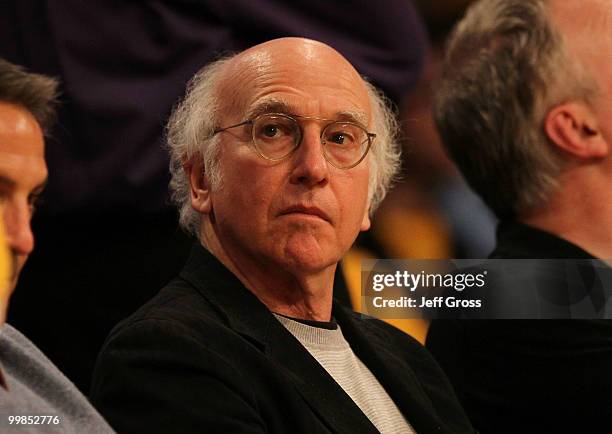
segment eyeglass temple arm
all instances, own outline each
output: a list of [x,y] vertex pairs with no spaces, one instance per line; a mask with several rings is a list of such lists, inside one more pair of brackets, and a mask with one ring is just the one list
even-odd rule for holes
[[230,129],[244,125],[253,123],[253,120],[247,119],[249,120],[246,120],[237,124],[226,127],[221,128],[217,128],[213,130],[213,135],[224,131]]

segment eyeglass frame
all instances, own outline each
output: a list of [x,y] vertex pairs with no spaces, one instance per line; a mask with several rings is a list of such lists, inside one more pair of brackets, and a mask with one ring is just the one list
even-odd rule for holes
[[[353,121],[345,121],[323,118],[271,112],[272,113],[262,113],[256,116],[252,119],[248,119],[237,124],[226,127],[213,129],[211,137],[219,133],[227,130],[245,125],[249,125],[253,126],[258,119],[264,116],[279,116],[292,121],[297,125],[299,133],[299,138],[296,142],[292,150],[285,155],[279,158],[273,158],[263,155],[257,144],[255,136],[255,130],[251,127],[251,138],[252,144],[256,152],[260,157],[269,161],[281,161],[286,159],[298,149],[304,136],[303,129],[297,119],[323,121],[330,122],[322,128],[320,136],[321,143],[324,149],[322,153],[326,161],[336,168],[343,170],[347,170],[355,167],[363,161],[367,155],[377,135],[368,131],[365,126]],[[339,166],[329,159],[325,151],[326,147],[326,141],[323,137],[323,134],[328,127],[336,123],[343,124],[347,124],[355,126],[363,130],[366,134],[368,144],[366,150],[357,162],[345,167]]]

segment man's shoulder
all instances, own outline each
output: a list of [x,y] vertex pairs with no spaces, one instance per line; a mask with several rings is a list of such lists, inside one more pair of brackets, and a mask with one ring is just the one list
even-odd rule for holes
[[0,334],[0,360],[5,364],[9,371],[13,368],[20,369],[33,364],[37,366],[37,370],[43,372],[43,371],[64,379],[63,375],[55,366],[42,352],[38,347],[19,331],[7,323],[2,326]]
[[[0,336],[0,373],[7,389],[0,389],[0,408],[9,412],[36,414],[52,414],[60,421],[62,427],[61,432],[84,432],[109,433],[113,431],[74,385],[30,340],[9,324],[3,324]],[[51,425],[48,432],[60,432]]]
[[41,354],[37,347],[25,336],[13,326],[7,323],[1,326],[0,333],[0,341],[2,344],[2,348],[6,348],[8,346],[20,348],[26,348],[24,349],[35,351]]
[[143,334],[149,329],[154,329],[158,332],[161,330],[168,334],[172,333],[194,335],[218,333],[218,328],[223,328],[225,322],[222,313],[190,283],[180,277],[177,277],[160,290],[152,299],[147,302],[131,315],[119,323],[108,336],[107,341],[111,341],[119,336],[134,333]]

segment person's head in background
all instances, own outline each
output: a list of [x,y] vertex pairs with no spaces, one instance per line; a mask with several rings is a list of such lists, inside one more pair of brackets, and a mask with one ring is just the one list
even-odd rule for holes
[[449,39],[442,78],[436,96],[434,116],[444,144],[471,186],[501,219],[515,219],[548,231],[574,242],[599,257],[612,256],[610,241],[612,217],[612,52],[612,2],[599,0],[481,0],[472,6]]
[[19,274],[34,246],[34,239],[30,224],[36,200],[42,191],[47,180],[47,169],[44,157],[44,134],[55,117],[54,105],[56,100],[58,83],[54,79],[40,75],[27,72],[22,68],[0,58],[0,201],[8,251],[8,256],[3,244],[0,248],[8,264],[7,281],[0,282],[0,324],[4,323],[10,295],[15,287]]

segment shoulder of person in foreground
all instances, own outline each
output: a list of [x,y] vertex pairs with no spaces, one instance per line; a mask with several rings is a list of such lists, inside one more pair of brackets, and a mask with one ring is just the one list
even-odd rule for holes
[[0,411],[3,417],[13,416],[13,419],[6,419],[0,423],[8,423],[20,427],[20,432],[26,432],[73,433],[85,432],[92,433],[109,433],[113,431],[71,381],[61,373],[45,355],[28,339],[17,330],[8,324],[4,324],[0,333],[0,358],[2,370],[1,374],[4,384],[0,390]]

